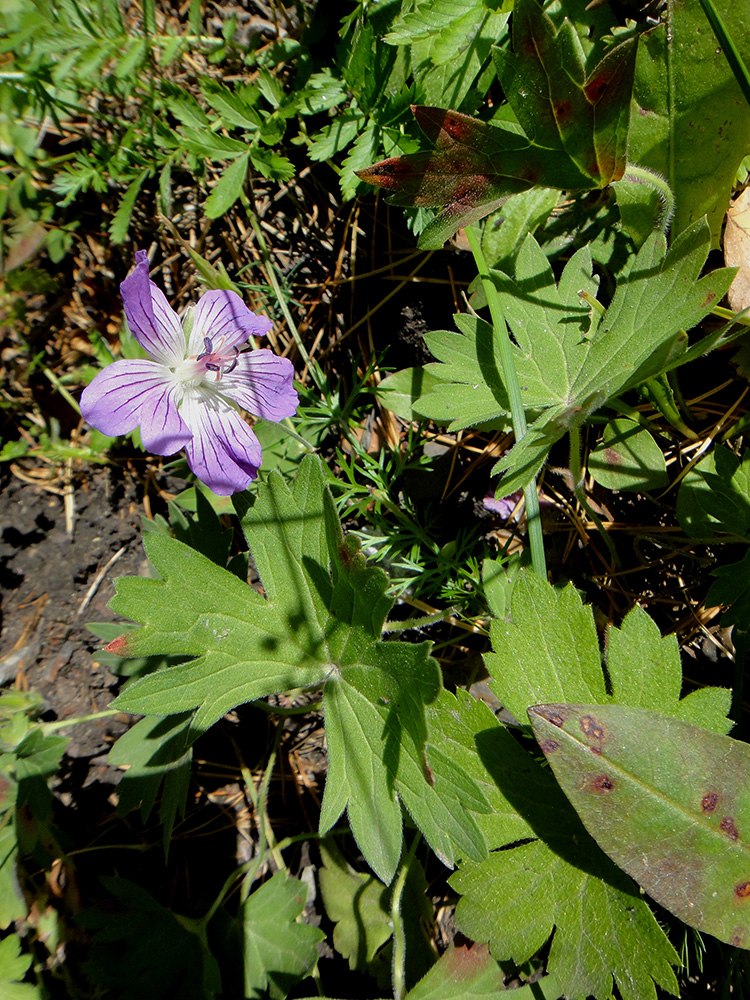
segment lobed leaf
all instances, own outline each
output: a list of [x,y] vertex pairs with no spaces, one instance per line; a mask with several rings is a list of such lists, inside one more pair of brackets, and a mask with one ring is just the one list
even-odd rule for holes
[[458,854],[482,858],[486,846],[471,812],[488,806],[470,779],[426,746],[425,706],[441,691],[440,671],[428,645],[380,640],[392,599],[387,594],[388,578],[382,570],[367,566],[356,539],[344,536],[318,458],[306,457],[291,488],[276,471],[252,494],[235,495],[234,501],[266,592],[264,597],[228,571],[170,537],[152,532],[144,538],[147,552],[162,580],[119,579],[112,607],[144,626],[113,641],[107,649],[120,655],[146,656],[158,652],[195,658],[144,677],[123,691],[115,702],[118,708],[143,714],[170,715],[193,711],[185,747],[223,714],[239,704],[279,692],[322,685],[329,758],[329,768],[319,827],[325,833],[347,808],[353,833],[368,862],[385,883],[394,876],[402,848],[402,802],[438,856],[451,865]]
[[306,885],[298,879],[290,878],[285,871],[279,871],[254,891],[242,905],[239,916],[244,942],[244,997],[253,998],[268,997],[272,1000],[285,1000],[293,986],[313,970],[318,960],[317,945],[326,937],[320,929],[298,921],[306,902]]
[[[419,126],[435,147],[434,151],[389,158],[356,173],[361,179],[393,192],[392,203],[444,209],[420,236],[420,247],[438,249],[455,231],[487,215],[507,197],[536,185],[569,190],[586,190],[604,186],[622,176],[626,161],[629,106],[637,39],[631,37],[611,48],[588,74],[574,29],[567,19],[558,31],[537,0],[517,0],[513,9],[512,49],[495,50],[500,80],[519,125],[497,122],[491,125],[456,111],[427,106],[411,106]],[[404,15],[403,27],[423,24],[420,10]],[[456,31],[463,20],[460,16],[453,25]]]

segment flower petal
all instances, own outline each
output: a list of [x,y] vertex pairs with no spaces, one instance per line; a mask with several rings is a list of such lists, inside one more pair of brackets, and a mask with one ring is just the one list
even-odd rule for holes
[[228,495],[243,490],[256,478],[262,459],[260,443],[252,430],[227,402],[218,397],[185,399],[182,412],[192,431],[192,440],[185,446],[188,464],[195,475],[217,495]]
[[237,366],[231,373],[223,374],[217,386],[218,391],[232,399],[252,414],[274,421],[279,421],[294,414],[299,403],[297,392],[293,387],[293,365],[289,359],[276,356],[270,350],[260,349],[241,354],[237,360]]
[[225,348],[238,347],[245,343],[250,336],[260,337],[265,335],[273,325],[267,317],[257,315],[250,310],[235,292],[228,290],[211,290],[201,296],[195,308],[193,327],[191,332],[188,354],[200,354],[204,349],[204,338],[209,337],[215,344],[217,339],[223,336]]
[[191,436],[189,429],[178,413],[175,396],[176,388],[172,382],[169,369],[151,360],[118,360],[100,372],[84,391],[80,400],[81,414],[90,425],[103,433],[113,436],[128,433],[140,425],[143,444],[148,450],[161,455],[173,454],[188,443]]
[[120,286],[126,316],[130,329],[143,348],[157,360],[167,365],[174,365],[186,357],[185,338],[179,318],[168,302],[161,289],[149,280],[149,268],[147,251],[136,251],[136,267]]

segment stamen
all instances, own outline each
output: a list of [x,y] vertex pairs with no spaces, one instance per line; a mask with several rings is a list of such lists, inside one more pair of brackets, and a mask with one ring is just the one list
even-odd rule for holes
[[239,349],[235,346],[233,349],[235,353],[234,359],[229,366],[223,372],[224,374],[228,374],[232,372],[236,367],[238,362],[238,358],[240,353]]
[[[214,363],[206,362],[205,367],[207,370],[219,373],[221,372],[220,366]],[[205,354],[200,357],[206,356]],[[199,360],[201,359],[196,359]]]
[[204,357],[209,356],[213,353],[213,346],[212,339],[208,337],[204,337],[204,352],[200,354],[196,357],[196,360],[202,360]]

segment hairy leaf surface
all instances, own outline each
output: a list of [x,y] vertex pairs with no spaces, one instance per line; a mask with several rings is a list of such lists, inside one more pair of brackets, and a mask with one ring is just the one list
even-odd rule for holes
[[329,829],[347,808],[354,836],[369,864],[385,882],[393,877],[402,848],[402,802],[439,857],[451,866],[457,854],[480,858],[485,854],[484,839],[470,811],[488,808],[479,789],[436,749],[428,747],[424,710],[442,688],[439,670],[428,645],[381,640],[384,621],[392,604],[384,571],[367,566],[356,539],[344,536],[317,457],[304,459],[291,489],[276,471],[252,494],[237,495],[234,500],[265,590],[265,597],[196,551],[164,535],[151,533],[143,541],[161,580],[119,579],[112,607],[144,626],[111,643],[109,649],[122,655],[144,656],[159,652],[194,658],[186,663],[153,673],[130,686],[115,702],[118,708],[147,715],[169,715],[194,711],[188,743],[236,705],[290,689],[322,686],[330,767],[321,812],[321,833]]

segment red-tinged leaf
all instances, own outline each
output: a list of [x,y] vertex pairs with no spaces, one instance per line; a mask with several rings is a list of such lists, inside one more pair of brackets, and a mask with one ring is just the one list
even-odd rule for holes
[[596,66],[587,73],[579,40],[567,19],[558,31],[537,0],[517,0],[513,11],[512,50],[495,50],[500,82],[520,125],[490,124],[457,112],[433,107],[412,107],[414,115],[435,150],[387,159],[356,173],[361,179],[392,192],[394,204],[444,208],[443,212],[426,228],[419,241],[423,248],[437,248],[457,229],[485,216],[510,195],[536,185],[564,190],[588,190],[604,186],[622,177],[625,169],[630,102],[637,38],[631,37],[609,50]]
[[[484,1000],[506,991],[505,982],[506,975],[485,944],[451,946],[408,994],[406,1000]],[[561,994],[556,977],[549,975],[536,982],[513,990],[514,1000],[552,1000]]]
[[129,652],[131,635],[130,633],[126,633],[116,638],[104,647],[105,652],[114,654],[118,656],[128,657],[132,654]]
[[595,187],[564,151],[545,149],[531,143],[524,135],[506,126],[489,124],[459,113],[438,108],[412,107],[413,112],[420,125],[435,143],[437,150],[390,158],[357,172],[360,179],[392,192],[394,204],[428,207],[444,206],[444,210],[427,228],[420,239],[420,247],[438,248],[457,230],[489,214],[507,197],[538,184],[565,189]]
[[656,901],[688,924],[737,947],[750,948],[750,753],[746,744],[651,710],[614,705],[549,704],[533,706],[528,712],[534,734],[565,794],[600,847]]
[[627,135],[637,38],[632,36],[614,47],[587,73],[574,29],[567,18],[557,32],[552,21],[535,0],[520,0],[513,12],[513,51],[497,50],[495,56],[503,89],[522,127],[537,145],[564,150],[596,187],[602,187],[622,176],[626,167]]

